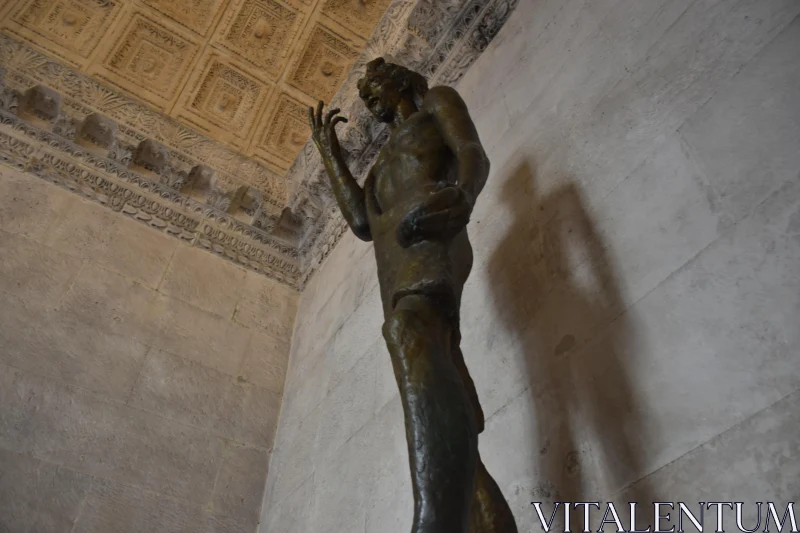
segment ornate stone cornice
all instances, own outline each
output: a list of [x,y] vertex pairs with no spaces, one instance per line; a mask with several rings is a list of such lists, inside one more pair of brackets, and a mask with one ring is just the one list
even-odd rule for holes
[[[129,97],[5,35],[0,35],[0,69],[5,69],[0,104],[0,158],[9,164],[73,191],[171,235],[301,290],[346,229],[327,183],[321,161],[309,140],[285,177]],[[432,84],[454,85],[495,36],[516,5],[517,0],[393,0],[330,106],[340,107],[351,122],[339,132],[353,175],[362,181],[388,137],[388,130],[370,117],[357,95],[356,84],[370,60],[380,55],[425,74]],[[44,126],[16,114],[17,101],[25,91],[39,84],[61,93],[61,111]],[[116,123],[113,139],[101,150],[87,148],[76,133],[98,112]],[[163,165],[133,164],[142,150],[151,150],[158,161],[159,149],[165,152]],[[190,193],[194,178],[217,173],[201,196]]]

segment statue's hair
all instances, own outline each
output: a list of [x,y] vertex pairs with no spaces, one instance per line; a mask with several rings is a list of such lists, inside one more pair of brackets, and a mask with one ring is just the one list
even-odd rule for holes
[[412,93],[414,101],[417,107],[421,107],[423,99],[428,90],[427,80],[420,74],[400,65],[386,62],[383,57],[379,57],[367,63],[365,76],[358,81],[357,85],[359,90],[359,94],[364,98],[364,91],[371,80],[375,78],[387,77],[410,90]]

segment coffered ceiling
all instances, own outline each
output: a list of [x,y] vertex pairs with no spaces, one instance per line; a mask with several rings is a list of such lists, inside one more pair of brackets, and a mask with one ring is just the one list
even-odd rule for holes
[[117,88],[155,110],[165,114],[284,175],[310,136],[306,119],[308,106],[321,99],[328,102],[336,93],[389,4],[389,0],[11,0],[2,25],[3,31],[65,62],[96,79]]

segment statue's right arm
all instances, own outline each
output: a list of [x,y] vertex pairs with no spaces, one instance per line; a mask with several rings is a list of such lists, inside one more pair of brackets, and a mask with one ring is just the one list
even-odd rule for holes
[[340,122],[347,122],[346,118],[337,115],[338,109],[329,110],[324,119],[322,115],[323,102],[320,102],[315,113],[313,108],[309,109],[310,120],[314,142],[319,150],[334,194],[341,211],[346,221],[356,236],[365,241],[371,241],[372,237],[367,217],[364,190],[358,184],[347,167],[343,157],[335,131],[335,125]]

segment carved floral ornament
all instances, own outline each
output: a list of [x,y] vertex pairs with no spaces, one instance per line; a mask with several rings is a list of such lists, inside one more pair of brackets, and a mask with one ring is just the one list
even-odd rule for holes
[[[210,0],[150,1],[144,4],[159,8],[157,18],[139,10],[129,17],[113,0],[21,0],[13,2],[0,37],[0,69],[5,70],[0,95],[0,161],[36,174],[177,237],[301,290],[344,232],[344,222],[336,210],[319,159],[308,140],[305,106],[322,96],[351,120],[339,133],[355,176],[362,180],[389,134],[370,118],[355,89],[368,61],[380,55],[425,74],[431,84],[455,84],[497,33],[516,5],[514,0],[324,0],[317,5],[326,23],[301,29],[294,21],[310,8],[306,0],[233,0],[220,14],[214,10],[222,3]],[[28,124],[18,108],[23,94],[38,84],[53,89],[61,96],[59,116],[44,124]],[[152,77],[162,102],[172,102],[169,116],[115,83],[133,69]],[[295,39],[298,31],[306,36],[295,57],[272,53],[275,69],[284,68],[287,90],[270,75],[270,64],[255,68],[253,61],[265,61],[263,50],[280,48],[279,42]],[[141,37],[126,44],[119,41],[96,54],[106,65],[85,71],[103,32],[122,29]],[[158,170],[135,164],[137,146],[149,139],[163,147],[167,162]],[[196,4],[200,5],[196,27],[180,29],[169,19]],[[370,38],[356,51],[367,30],[353,21],[354,13],[366,14],[359,21],[375,16],[376,10],[382,13]],[[187,85],[173,93],[164,69],[181,69],[186,64]],[[205,20],[220,20],[203,54],[194,48],[203,42]],[[113,138],[98,151],[98,144],[78,146],[84,140],[102,136],[103,128],[114,129]],[[348,41],[336,40],[344,25],[350,25]],[[158,48],[149,46],[166,27],[171,36],[161,33]],[[247,115],[264,115],[262,122],[247,121]],[[66,24],[74,39],[55,26]],[[254,50],[250,56],[235,50]]]

